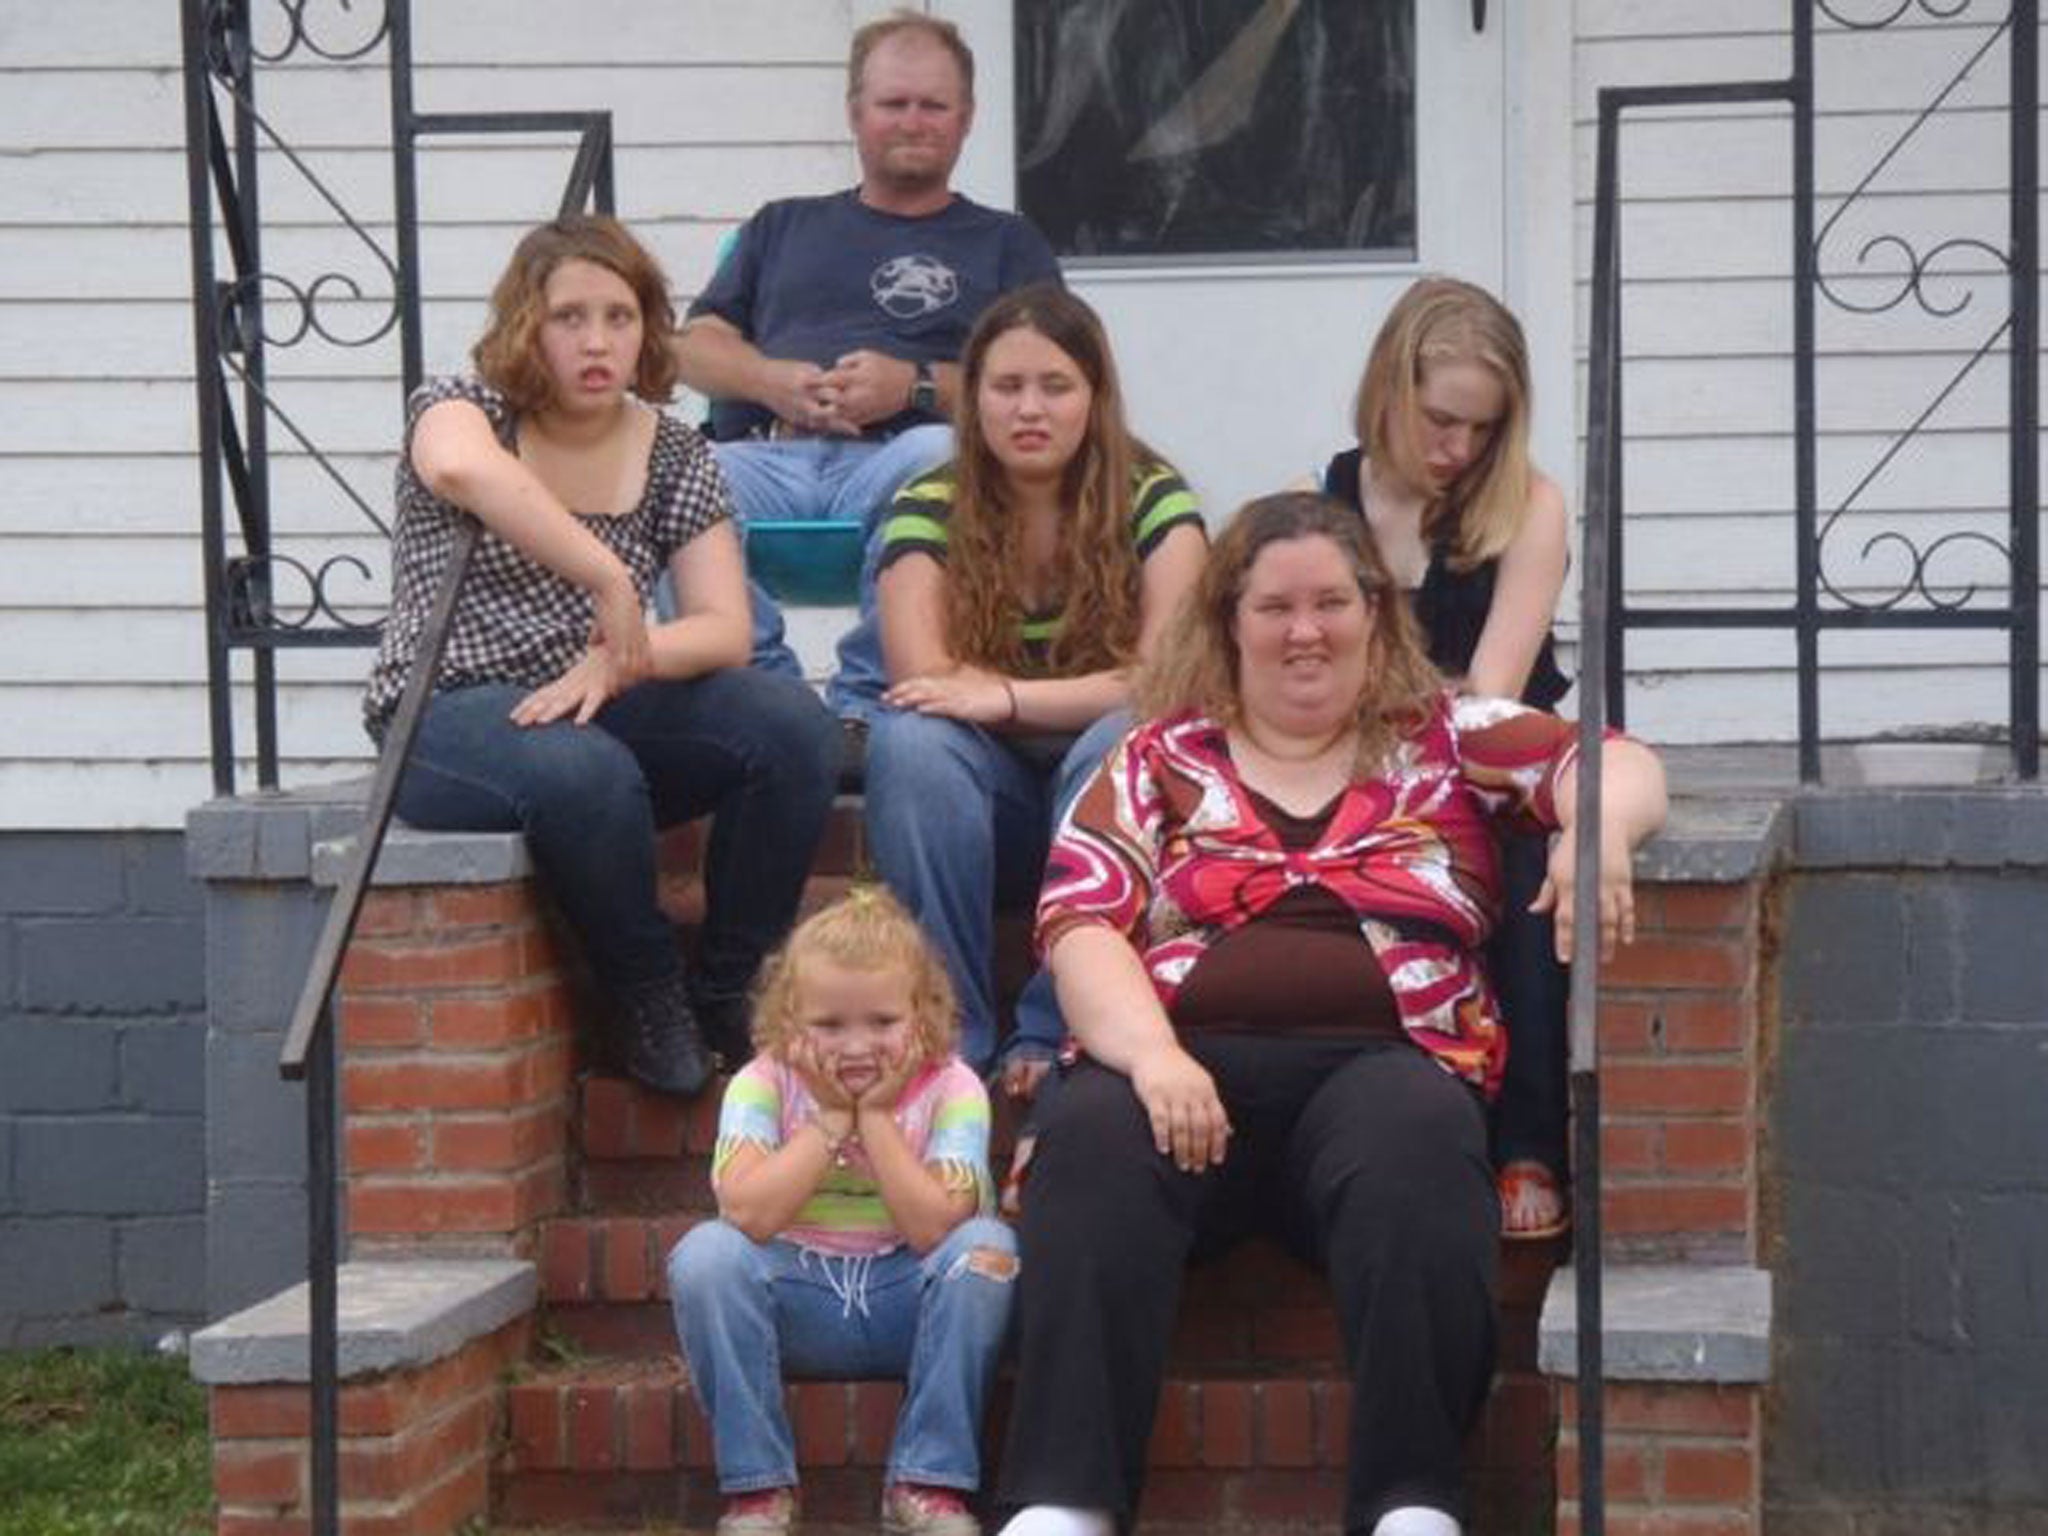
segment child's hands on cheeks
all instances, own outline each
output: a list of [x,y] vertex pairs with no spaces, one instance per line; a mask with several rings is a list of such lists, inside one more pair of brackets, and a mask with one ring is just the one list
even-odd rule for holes
[[922,1064],[920,1056],[913,1043],[906,1041],[899,1051],[884,1054],[881,1071],[855,1098],[856,1113],[886,1113],[893,1109],[903,1092]]
[[800,1032],[787,1048],[787,1061],[803,1079],[807,1088],[819,1107],[819,1118],[834,1135],[852,1130],[856,1106],[854,1097],[840,1081],[836,1062],[815,1036]]

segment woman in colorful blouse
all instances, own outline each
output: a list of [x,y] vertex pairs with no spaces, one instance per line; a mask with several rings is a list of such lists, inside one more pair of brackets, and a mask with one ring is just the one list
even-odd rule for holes
[[[1052,823],[1123,726],[1130,668],[1150,650],[1202,564],[1207,541],[1194,499],[1177,474],[1128,433],[1112,355],[1099,320],[1085,302],[1053,285],[1031,286],[1002,297],[985,311],[963,351],[957,459],[907,484],[881,526],[877,602],[882,653],[890,683],[871,717],[865,784],[868,839],[879,873],[913,911],[944,955],[962,1003],[961,1055],[984,1072],[994,1064],[999,1043],[992,966],[994,910],[1004,897],[1023,904],[1036,891]],[[1064,1036],[1048,983],[1040,979],[1020,999],[1006,1085],[1027,1097]]]
[[[1493,1279],[1501,1220],[1486,1150],[1485,1100],[1497,1084],[1505,1043],[1478,953],[1499,913],[1492,820],[1512,816],[1570,831],[1576,768],[1572,727],[1545,713],[1450,691],[1423,656],[1412,617],[1354,511],[1316,494],[1284,494],[1253,502],[1232,522],[1140,691],[1149,721],[1121,741],[1074,805],[1049,858],[1038,931],[1082,1056],[1047,1112],[1023,1208],[1020,1366],[1003,1469],[1003,1498],[1024,1508],[1012,1533],[1106,1533],[1135,1514],[1183,1265],[1189,1254],[1265,1229],[1328,1271],[1353,1387],[1346,1530],[1378,1536],[1447,1536],[1460,1528],[1463,1447],[1494,1365]],[[1605,758],[1599,921],[1607,945],[1631,937],[1630,852],[1663,818],[1662,768],[1641,746],[1616,738]],[[1570,943],[1573,840],[1558,842],[1544,899]]]
[[[399,815],[420,828],[521,831],[545,885],[580,942],[610,1015],[603,1042],[630,1076],[663,1092],[696,1093],[711,1071],[702,1035],[744,1056],[747,993],[762,957],[787,931],[834,792],[840,741],[831,717],[799,681],[745,671],[749,624],[742,563],[722,478],[698,433],[660,411],[676,376],[666,341],[674,321],[661,269],[619,223],[576,216],[535,228],[521,242],[493,292],[489,326],[474,350],[476,373],[429,382],[411,397],[398,473],[392,605],[363,705],[368,731],[381,742],[412,668],[459,523],[473,517],[483,528],[396,803]],[[714,816],[706,873],[707,907],[693,975],[686,981],[674,929],[656,903],[656,826],[708,813]],[[681,596],[679,618],[649,627],[644,614],[652,585],[667,571]]]

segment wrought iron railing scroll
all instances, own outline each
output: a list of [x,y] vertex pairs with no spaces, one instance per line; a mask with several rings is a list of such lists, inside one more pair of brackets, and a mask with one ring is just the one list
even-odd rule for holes
[[[335,469],[269,384],[265,350],[316,336],[332,345],[365,346],[399,332],[401,387],[408,395],[423,375],[417,158],[420,141],[430,137],[570,132],[577,148],[557,212],[614,209],[612,134],[609,112],[423,114],[415,111],[409,0],[352,8],[360,35],[344,46],[324,37],[311,0],[276,0],[283,37],[266,52],[252,42],[251,0],[182,0],[187,143],[206,585],[211,742],[216,793],[234,792],[231,653],[253,650],[259,783],[277,784],[275,651],[293,646],[372,644],[380,627],[343,611],[327,588],[341,570],[368,580],[368,567],[344,554],[317,566],[280,554],[271,538],[269,428],[276,422],[381,532],[389,527]],[[480,530],[471,520],[460,526],[413,664],[371,778],[362,823],[324,920],[280,1056],[281,1075],[306,1085],[312,1530],[319,1536],[339,1531],[337,1273],[340,1253],[334,987],[391,820],[397,790],[445,645]],[[362,59],[381,45],[388,47],[397,254],[390,256],[255,107],[259,71],[304,50],[331,61]],[[335,271],[302,282],[263,268],[257,183],[259,144],[276,153],[304,180],[389,284],[389,307],[367,328],[341,329],[323,313],[323,304],[368,297],[358,278]],[[276,597],[278,572],[293,571],[306,588],[301,608],[281,612]],[[216,275],[215,207],[235,271],[231,282]],[[229,553],[228,502],[231,495],[242,552]]]
[[[1623,719],[1626,634],[1639,629],[1790,630],[1795,640],[1800,779],[1821,778],[1821,635],[1834,631],[2004,632],[2009,683],[2007,732],[2014,775],[2038,779],[2040,736],[2038,81],[2039,0],[2009,0],[2002,14],[1987,15],[1973,46],[1971,28],[1924,25],[1969,21],[1977,0],[1791,0],[1792,75],[1760,86],[1630,87],[1602,91],[1602,115],[1657,105],[1780,100],[1792,106],[1794,330],[1794,588],[1790,604],[1663,606],[1628,602],[1623,578],[1620,459],[1617,435],[1599,471],[1611,478],[1614,547],[1607,585],[1614,619],[1607,639],[1608,711]],[[1962,328],[1947,352],[1962,359],[1930,383],[1924,402],[1888,436],[1832,506],[1820,506],[1816,309],[1823,303],[1843,317],[1913,316]],[[1893,229],[1851,238],[1849,217],[1874,201],[1899,160],[1969,81],[1979,80],[2002,45],[2008,62],[2006,230],[1923,237]],[[1924,54],[1947,35],[1965,42],[1937,87],[1816,226],[1817,32],[1823,23],[1835,34],[1877,35],[1895,28]],[[1935,427],[1962,389],[2003,350],[2007,360],[2007,506],[2002,534],[1965,526],[1921,536],[1902,526],[1876,526],[1858,504]],[[1613,402],[1618,434],[1621,342],[1618,313],[1612,338]],[[1957,564],[1971,553],[2001,569],[1996,581]],[[1980,297],[2003,287],[2006,312],[1989,314]]]

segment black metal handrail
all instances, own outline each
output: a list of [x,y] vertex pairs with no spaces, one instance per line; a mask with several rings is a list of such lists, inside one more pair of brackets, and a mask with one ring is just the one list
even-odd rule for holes
[[[265,422],[275,409],[263,381],[260,232],[255,175],[254,52],[244,0],[183,0],[190,205],[209,628],[209,656],[216,792],[233,792],[232,728],[228,716],[228,655],[237,641],[256,650],[259,778],[268,787],[276,782],[274,649],[285,644],[366,643],[366,638],[331,632],[297,635],[236,621],[224,544],[223,472],[234,492],[259,603],[270,560]],[[334,988],[393,815],[396,792],[426,707],[480,532],[474,519],[460,522],[416,655],[372,773],[363,820],[323,922],[280,1056],[280,1074],[305,1086],[307,1148],[311,1523],[316,1536],[331,1536],[339,1530],[337,1273],[340,1253]],[[558,212],[614,210],[613,137],[609,111],[421,114],[413,110],[410,0],[389,0],[374,41],[388,40],[398,255],[392,270],[404,390],[408,396],[423,376],[416,155],[419,141],[430,136],[571,132],[577,149]],[[214,278],[211,216],[218,197],[238,279],[226,290]],[[236,165],[231,165],[211,84],[225,79],[235,102]],[[247,443],[239,434],[221,367],[239,349]],[[360,226],[335,204],[336,211],[367,241]]]
[[[1598,495],[1609,512],[1604,690],[1607,715],[1617,725],[1625,720],[1625,638],[1630,629],[1791,630],[1796,644],[1799,778],[1808,784],[1820,780],[1820,635],[1828,631],[2004,631],[2008,635],[2009,737],[2014,772],[2023,780],[2038,779],[2040,740],[2038,290],[2038,0],[2012,0],[2006,15],[1816,232],[1815,139],[1815,17],[1824,15],[1846,30],[1877,32],[1899,20],[1907,5],[1877,20],[1850,20],[1833,9],[1838,0],[1791,0],[1792,71],[1786,79],[1699,85],[1604,88],[1599,94],[1600,152],[1610,154],[1623,113],[1640,108],[1780,102],[1792,109],[1794,329],[1794,595],[1790,604],[1663,606],[1630,602],[1623,581],[1624,527],[1619,425],[1622,399],[1618,168],[1597,192],[1593,319],[1609,328],[1591,353],[1589,391],[1598,391],[1612,419],[1597,421],[1589,392],[1587,505]],[[1918,253],[1902,237],[1889,235],[1866,243],[1860,261],[1878,248],[1906,258],[1911,268],[1887,309],[1913,296],[1929,314],[1949,314],[1931,304],[1919,285],[1931,261],[1961,244],[1992,257],[2008,268],[2011,316],[1989,335],[1840,504],[1823,516],[1818,504],[1816,305],[1821,296],[1848,310],[1821,270],[1821,247],[1833,225],[2002,35],[2010,49],[2008,246],[2001,251],[1980,240],[1950,239]],[[1864,489],[2002,337],[2010,350],[2008,528],[2005,546],[1978,534],[1947,534],[1921,549],[1896,532],[1875,538],[1910,553],[1913,573],[1899,591],[1875,601],[1857,601],[1830,581],[1821,564],[1828,533]],[[1994,548],[2009,561],[2009,593],[2003,605],[1977,604],[1974,586],[1952,599],[1934,592],[1926,568],[1936,552],[1963,538]],[[1601,220],[1608,227],[1609,257],[1604,276],[1598,256]],[[1916,595],[1925,606],[1903,606]]]
[[[1574,1199],[1573,1251],[1580,1514],[1582,1536],[1604,1536],[1604,1355],[1598,999],[1600,979],[1599,883],[1604,725],[1621,723],[1621,422],[1619,136],[1622,112],[1632,107],[1792,100],[1794,83],[1786,80],[1660,87],[1604,88],[1599,92],[1582,537],[1577,803],[1575,815],[1574,923],[1569,1007]],[[1810,310],[1800,352],[1811,356]]]

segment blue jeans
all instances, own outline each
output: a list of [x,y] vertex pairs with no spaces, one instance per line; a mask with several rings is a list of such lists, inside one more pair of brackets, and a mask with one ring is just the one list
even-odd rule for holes
[[906,1247],[869,1260],[827,1257],[778,1239],[759,1244],[722,1219],[697,1225],[676,1245],[667,1262],[673,1310],[692,1385],[712,1425],[719,1485],[727,1495],[797,1484],[795,1445],[783,1401],[783,1376],[905,1377],[906,1390],[888,1457],[887,1479],[973,1491],[980,1482],[980,1438],[986,1395],[1005,1339],[1014,1290],[1015,1237],[1004,1222],[972,1217],[922,1258]]
[[528,689],[513,684],[485,684],[442,691],[429,702],[397,800],[398,815],[420,828],[521,831],[546,887],[584,947],[596,982],[611,995],[675,975],[680,965],[675,930],[657,905],[655,830],[708,812],[714,816],[705,875],[707,905],[693,985],[701,997],[743,996],[763,955],[789,928],[835,791],[841,743],[837,724],[802,682],[733,668],[685,681],[646,681],[607,703],[589,725],[517,726],[508,714]]
[[[883,708],[873,718],[866,759],[865,804],[868,846],[880,875],[917,918],[947,963],[962,1013],[960,1055],[986,1073],[997,1060],[998,1032],[993,973],[994,912],[1035,901],[1053,828],[1130,722],[1126,711],[1111,711],[1067,743],[1054,738],[1011,739],[963,722]],[[1018,998],[1013,1052],[1049,1058],[1066,1035],[1049,976],[1040,968]]]
[[[945,461],[952,453],[951,428],[936,424],[909,428],[886,440],[835,438],[742,439],[712,444],[713,453],[727,482],[742,533],[749,522],[834,520],[860,523],[869,552],[861,580],[863,613],[872,612],[873,548],[882,513],[904,481]],[[749,585],[753,616],[753,667],[800,676],[800,666],[784,638],[784,621],[778,604],[757,582]],[[855,668],[880,675],[879,646],[874,645],[870,655],[853,657]],[[664,580],[661,590],[672,612],[674,601]]]

